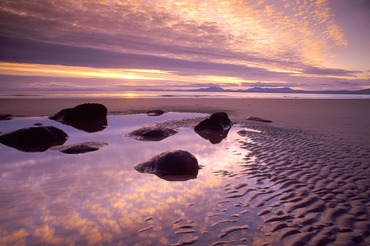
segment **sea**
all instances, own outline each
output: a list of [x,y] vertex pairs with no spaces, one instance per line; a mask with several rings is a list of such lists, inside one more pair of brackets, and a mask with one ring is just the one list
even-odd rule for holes
[[113,91],[83,90],[34,90],[30,91],[0,91],[0,99],[11,98],[172,98],[170,97],[177,98],[244,98],[267,99],[370,99],[370,95],[346,94],[320,94],[298,93],[268,93],[246,92],[209,92],[187,91],[119,91],[115,90]]

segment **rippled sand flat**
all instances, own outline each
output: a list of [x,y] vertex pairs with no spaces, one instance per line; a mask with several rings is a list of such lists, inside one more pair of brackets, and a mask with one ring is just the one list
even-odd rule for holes
[[[240,148],[251,150],[250,154],[245,157],[245,170],[239,175],[241,180],[251,178],[272,182],[269,186],[262,187],[241,189],[237,192],[226,192],[225,199],[238,199],[240,206],[250,208],[250,213],[255,213],[264,220],[258,228],[262,245],[330,245],[369,245],[370,241],[369,235],[370,183],[370,150],[366,148],[336,137],[305,131],[281,129],[260,124],[249,124],[245,126],[261,130],[262,135],[246,131],[239,133],[253,140],[248,142],[240,141]],[[256,245],[257,238],[248,241],[247,245]],[[228,220],[230,225],[233,220]]]

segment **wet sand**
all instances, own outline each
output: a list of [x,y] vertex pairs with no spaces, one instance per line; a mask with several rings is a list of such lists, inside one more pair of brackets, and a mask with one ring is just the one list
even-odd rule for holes
[[[222,173],[240,181],[240,185],[225,185],[224,196],[218,203],[220,209],[207,216],[212,224],[212,234],[219,235],[209,240],[210,245],[370,245],[370,149],[369,144],[370,132],[370,100],[343,100],[225,99],[104,99],[90,100],[82,99],[60,100],[42,99],[0,100],[2,113],[27,116],[50,115],[65,107],[72,107],[84,102],[99,102],[106,105],[110,113],[140,113],[153,109],[161,109],[167,111],[211,113],[217,111],[226,111],[232,120],[242,127],[259,130],[260,133],[246,130],[240,132],[239,147],[250,151],[249,155],[241,156],[243,171],[236,174]],[[192,224],[175,227],[176,233],[185,236],[174,245],[185,245],[199,242],[200,233],[205,236],[207,232],[198,232]],[[252,229],[253,223],[242,218],[254,214],[262,220],[253,236],[238,237],[238,232],[244,232]],[[244,120],[251,115],[271,120],[272,124]],[[251,188],[242,181],[254,178],[262,185]],[[150,226],[139,230],[141,234],[154,228]],[[238,212],[226,216],[228,210]],[[181,224],[182,219],[178,219],[173,225]]]
[[[243,206],[253,209],[260,209],[257,215],[261,217],[264,222],[259,229],[265,236],[265,245],[370,245],[370,224],[369,220],[370,208],[370,149],[326,134],[313,133],[309,131],[285,129],[258,124],[248,123],[244,126],[261,130],[263,134],[257,134],[249,132],[240,133],[245,137],[251,138],[253,142],[241,141],[241,147],[252,151],[249,156],[244,157],[246,162],[244,175],[248,178],[255,178],[272,181],[274,184],[255,190],[249,190],[245,188],[242,194],[245,199]],[[239,193],[233,193],[225,198],[236,198]]]

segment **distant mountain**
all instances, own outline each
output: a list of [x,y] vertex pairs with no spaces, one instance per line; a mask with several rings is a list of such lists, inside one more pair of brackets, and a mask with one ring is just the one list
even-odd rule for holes
[[366,94],[370,94],[370,89],[366,89],[354,91],[343,90],[337,91],[315,91],[295,90],[288,87],[278,88],[266,88],[256,87],[244,90],[226,90],[220,87],[218,87],[214,86],[214,87],[203,88],[191,90],[187,90],[189,91],[206,92],[241,92],[262,93],[297,93],[318,94]]
[[250,89],[244,90],[247,92],[251,92],[268,93],[294,93],[298,92],[297,90],[293,90],[293,89],[287,87],[281,88],[265,88],[255,87]]
[[203,88],[202,88],[194,90],[194,91],[207,92],[225,92],[225,90],[223,88],[215,86],[211,86],[213,87]]
[[256,87],[248,89],[242,90],[230,90],[224,89],[220,87],[215,86],[211,86],[211,87],[195,89],[174,90],[156,89],[149,89],[151,90],[143,89],[137,89],[137,91],[184,91],[205,92],[240,92],[261,93],[297,93],[318,94],[348,94],[365,95],[369,95],[370,93],[370,89],[366,89],[354,91],[343,90],[337,91],[317,91],[295,90],[288,87],[278,88],[268,88]]

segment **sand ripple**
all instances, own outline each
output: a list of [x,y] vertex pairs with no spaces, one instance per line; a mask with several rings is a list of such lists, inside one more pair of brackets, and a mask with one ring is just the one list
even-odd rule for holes
[[[271,184],[265,187],[245,187],[239,192],[234,185],[224,198],[233,199],[245,198],[244,206],[252,208],[248,214],[255,214],[263,219],[263,224],[256,229],[265,232],[266,245],[367,245],[370,241],[370,224],[369,220],[370,206],[370,150],[365,146],[358,146],[354,143],[332,136],[296,130],[286,130],[260,124],[251,125],[246,123],[245,127],[257,129],[262,132],[259,134],[246,132],[240,136],[247,137],[246,141],[240,141],[242,148],[252,151],[242,159],[246,162],[242,174],[248,179],[255,178],[260,184],[267,182]],[[221,236],[226,236],[232,228],[228,227]]]

